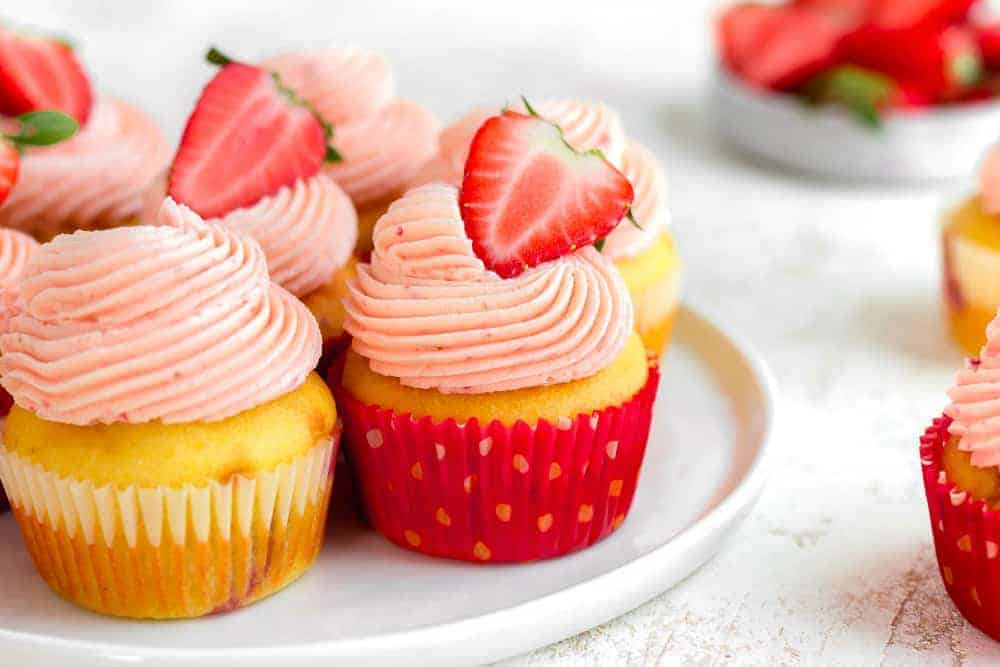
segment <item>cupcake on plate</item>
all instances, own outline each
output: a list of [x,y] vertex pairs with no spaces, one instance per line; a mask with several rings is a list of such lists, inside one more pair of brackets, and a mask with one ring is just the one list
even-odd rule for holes
[[980,169],[979,192],[969,197],[957,207],[945,215],[942,232],[943,286],[946,311],[951,332],[966,355],[975,356],[985,342],[985,331],[1000,306],[1000,196],[1000,145],[991,149]]
[[[34,254],[39,245],[32,237],[16,230],[0,228],[0,289],[11,298],[15,298],[16,292],[29,258]],[[0,387],[0,430],[13,403],[11,396],[6,390]],[[8,510],[8,501],[0,479],[0,511]]]
[[624,521],[634,494],[648,434],[659,372],[633,329],[633,305],[615,265],[591,246],[612,232],[632,203],[632,185],[610,164],[597,154],[576,152],[560,139],[560,129],[536,117],[509,111],[487,120],[473,142],[461,190],[441,182],[415,188],[393,204],[375,226],[371,264],[361,264],[345,305],[352,346],[331,378],[344,414],[348,451],[369,517],[377,530],[400,546],[430,555],[480,562],[514,562],[553,557],[584,548],[609,535]]
[[167,186],[169,195],[207,219],[254,238],[263,248],[272,280],[303,300],[318,321],[327,353],[345,344],[342,298],[346,293],[346,283],[354,274],[354,250],[357,237],[357,216],[349,197],[324,168],[325,160],[337,158],[329,142],[331,130],[324,117],[300,101],[299,92],[264,68],[232,61],[213,49],[208,58],[222,68],[204,89],[189,119],[172,166]]
[[264,61],[263,66],[277,72],[283,81],[335,128],[335,143],[342,160],[325,165],[324,172],[333,178],[352,199],[358,214],[358,234],[357,255],[364,258],[372,251],[371,234],[376,220],[385,212],[389,204],[403,194],[420,167],[434,155],[439,124],[431,112],[414,102],[398,97],[391,65],[382,54],[362,49],[332,47],[282,54]]
[[143,198],[150,185],[165,167],[169,153],[164,137],[151,118],[131,104],[93,93],[87,74],[65,41],[17,33],[0,27],[0,114],[11,116],[37,110],[60,110],[72,116],[79,122],[80,130],[74,138],[55,146],[29,147],[23,156],[18,187],[0,207],[0,225],[21,230],[44,242],[60,233],[76,230],[113,227],[137,222],[143,207]]
[[[540,116],[559,125],[571,146],[580,151],[599,149],[611,164],[617,167],[633,185],[635,198],[629,216],[606,238],[601,252],[615,262],[634,301],[636,328],[650,352],[660,355],[667,348],[678,304],[681,266],[669,228],[670,216],[667,198],[666,178],[661,164],[649,149],[627,138],[618,115],[605,105],[571,100],[541,102],[533,107]],[[414,182],[418,184],[439,181],[460,185],[466,157],[475,133],[490,114],[478,108],[442,130],[438,139],[438,154],[420,172]]]
[[256,242],[216,224],[205,224],[196,214],[167,200],[158,226],[137,226],[60,236],[37,250],[25,273],[4,334],[0,336],[0,381],[14,399],[0,450],[0,474],[32,559],[44,580],[67,600],[101,613],[138,618],[194,617],[241,607],[279,590],[300,576],[313,563],[321,544],[339,436],[336,407],[325,384],[313,371],[320,354],[321,338],[314,319],[297,299],[270,281],[263,252]]
[[1000,316],[987,326],[987,340],[978,357],[969,361],[966,368],[959,373],[949,394],[951,401],[941,418],[936,419],[921,439],[921,462],[938,562],[946,588],[957,607],[971,623],[1000,642],[1000,489],[1000,342]]

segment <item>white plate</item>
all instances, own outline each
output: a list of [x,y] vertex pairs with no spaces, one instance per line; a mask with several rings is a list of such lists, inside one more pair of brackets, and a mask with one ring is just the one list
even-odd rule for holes
[[972,175],[985,151],[996,141],[1000,120],[1000,102],[988,102],[972,105],[890,114],[879,131],[863,127],[844,110],[834,107],[809,107],[793,96],[762,92],[747,85],[717,67],[713,84],[714,110],[719,131],[741,150],[789,168],[844,180],[901,183],[960,179]]
[[773,423],[775,388],[767,370],[749,349],[686,307],[679,314],[674,345],[666,358],[658,405],[642,478],[631,515],[618,532],[589,550],[559,559],[526,565],[486,566],[432,559],[401,550],[349,520],[334,524],[317,566],[291,588],[245,610],[193,621],[139,622],[106,618],[77,609],[54,595],[34,573],[11,516],[0,517],[0,654],[4,665],[210,665],[269,666],[328,665],[332,662],[375,664],[488,662],[521,653],[572,635],[624,613],[680,581],[710,558],[758,497],[764,481],[762,461]]

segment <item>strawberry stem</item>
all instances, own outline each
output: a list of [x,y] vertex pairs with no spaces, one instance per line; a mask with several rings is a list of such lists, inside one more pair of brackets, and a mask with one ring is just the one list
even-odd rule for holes
[[593,244],[593,246],[599,253],[603,252],[606,242],[606,238],[601,238],[596,240]]
[[521,99],[526,109],[531,116],[537,118],[541,118],[540,114],[537,112],[529,102],[526,96],[522,94]]
[[632,211],[631,206],[626,213],[626,217],[635,227],[641,231],[645,230],[635,217]]
[[213,46],[209,50],[206,54],[206,59],[209,63],[221,66],[225,66],[234,62],[232,59]]

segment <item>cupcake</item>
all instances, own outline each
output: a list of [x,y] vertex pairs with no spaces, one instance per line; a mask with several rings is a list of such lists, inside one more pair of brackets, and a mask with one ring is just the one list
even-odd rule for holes
[[61,597],[99,613],[136,618],[192,617],[243,607],[288,585],[312,565],[321,545],[339,435],[336,409],[326,384],[312,371],[320,355],[321,338],[314,319],[297,299],[270,281],[263,252],[256,242],[216,224],[206,224],[193,212],[168,200],[161,211],[160,226],[137,226],[62,235],[37,250],[27,268],[0,344],[2,383],[14,400],[0,448],[0,473],[28,550],[41,576]]
[[65,41],[24,35],[0,27],[0,114],[13,115],[43,109],[60,110],[74,117],[80,123],[80,130],[74,138],[56,146],[29,147],[23,156],[18,187],[0,207],[0,225],[21,230],[45,241],[60,233],[81,229],[107,228],[136,222],[142,210],[144,193],[166,165],[168,149],[164,138],[153,120],[137,108],[121,100],[94,94],[86,73]]
[[[15,295],[29,258],[34,254],[38,247],[38,243],[31,237],[16,230],[0,228],[0,289],[11,299]],[[13,402],[9,393],[0,386],[0,429],[11,408]],[[2,480],[0,480],[0,511],[8,510],[8,501],[3,489]]]
[[1000,401],[1000,315],[987,326],[987,340],[978,357],[969,361],[966,368],[957,375],[953,388],[948,392],[951,400],[942,417],[935,420],[922,437],[920,450],[925,489],[929,505],[931,524],[939,566],[947,591],[960,611],[971,623],[1000,642],[1000,478]]
[[[678,303],[681,265],[668,227],[670,218],[664,169],[652,152],[640,144],[627,139],[618,115],[604,105],[569,100],[544,102],[533,107],[541,116],[559,125],[570,145],[581,151],[597,149],[630,180],[636,192],[630,215],[606,238],[602,253],[615,262],[634,301],[636,328],[650,352],[661,355],[668,344]],[[460,185],[470,142],[489,113],[478,108],[446,128],[439,134],[437,155],[420,172],[414,182],[418,184],[439,181]]]
[[630,507],[644,453],[658,378],[658,368],[633,330],[633,305],[615,265],[591,245],[613,231],[631,204],[632,188],[626,179],[598,154],[577,152],[561,141],[558,128],[535,117],[509,111],[487,120],[472,145],[461,191],[441,182],[415,188],[394,203],[375,226],[372,262],[360,265],[345,304],[352,347],[330,378],[344,414],[347,449],[373,527],[396,544],[428,555],[480,562],[518,562],[558,556],[593,544],[620,527]]
[[986,341],[984,332],[1000,306],[1000,227],[1000,146],[992,148],[981,167],[978,193],[968,198],[944,217],[942,234],[943,290],[947,317],[952,334],[966,355],[975,356]]
[[421,166],[433,157],[439,125],[435,117],[425,108],[411,101],[397,97],[394,76],[389,62],[376,52],[352,48],[325,48],[282,54],[265,61],[262,66],[277,72],[284,83],[295,91],[335,128],[335,144],[343,160],[325,165],[324,169],[349,195],[358,213],[358,237],[357,254],[364,259],[372,251],[371,234],[376,220],[385,212],[389,204],[403,194]]
[[345,343],[342,298],[346,293],[346,283],[354,274],[354,250],[357,237],[357,217],[350,198],[324,168],[324,160],[336,158],[329,144],[330,129],[325,119],[299,101],[299,93],[261,67],[232,62],[213,50],[209,59],[222,67],[204,90],[189,119],[172,166],[167,187],[171,198],[190,207],[205,219],[254,238],[263,248],[272,280],[302,300],[317,319],[328,354]]

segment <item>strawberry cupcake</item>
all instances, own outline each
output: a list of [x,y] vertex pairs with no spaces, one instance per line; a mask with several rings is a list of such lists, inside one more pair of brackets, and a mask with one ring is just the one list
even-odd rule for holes
[[562,140],[559,128],[533,116],[508,111],[486,120],[471,146],[461,189],[439,182],[417,187],[392,204],[375,226],[371,263],[361,264],[345,304],[352,347],[331,377],[344,413],[348,449],[368,515],[377,530],[396,544],[428,555],[480,562],[518,562],[559,556],[591,545],[614,531],[627,516],[643,459],[658,379],[658,368],[633,330],[633,304],[614,264],[593,246],[613,231],[632,204],[632,186],[610,163],[594,152],[578,153]]
[[948,392],[951,400],[942,417],[934,421],[922,437],[920,450],[924,481],[937,557],[946,589],[960,611],[971,623],[1000,642],[1000,485],[1000,401],[1000,320],[998,316],[986,328],[986,341],[978,357],[969,361],[966,368],[957,375],[953,388]]
[[206,219],[255,238],[264,250],[272,280],[302,300],[317,319],[328,353],[345,343],[342,298],[346,293],[346,282],[354,275],[357,217],[350,198],[324,167],[325,161],[338,159],[329,143],[331,128],[284,80],[262,67],[233,62],[213,49],[209,54],[210,61],[222,67],[203,91],[185,128],[167,183],[168,194]]
[[41,576],[60,596],[96,612],[135,618],[194,617],[241,607],[281,589],[299,577],[313,562],[321,545],[339,434],[336,408],[326,385],[314,372],[322,341],[314,319],[296,298],[270,281],[263,252],[255,241],[217,224],[206,224],[193,212],[168,200],[161,211],[160,226],[135,226],[62,235],[37,250],[25,273],[0,345],[2,384],[14,398],[0,449],[0,473],[28,549]]
[[351,198],[358,213],[358,257],[367,257],[372,248],[371,235],[373,226],[391,202],[403,194],[420,167],[434,155],[439,123],[429,110],[411,101],[398,97],[391,65],[383,56],[375,52],[353,48],[326,48],[278,55],[264,62],[263,66],[278,73],[285,84],[291,88],[321,116],[335,127],[335,143],[342,160],[325,165],[324,172],[333,178]]
[[[541,117],[559,125],[567,142],[579,151],[598,149],[611,164],[618,168],[633,185],[635,198],[630,213],[603,242],[601,252],[614,261],[634,301],[636,329],[651,352],[661,356],[668,344],[678,303],[681,266],[669,228],[670,215],[667,199],[666,179],[662,165],[649,149],[627,138],[618,115],[603,104],[565,100],[543,102],[520,110],[536,112]],[[458,185],[462,182],[465,160],[475,133],[490,114],[478,108],[442,130],[439,136],[437,155],[420,172],[414,182],[418,184],[439,181]]]
[[81,229],[107,228],[137,222],[143,208],[144,194],[166,164],[169,153],[164,137],[152,119],[135,107],[125,102],[93,93],[87,74],[65,41],[21,34],[0,27],[0,114],[14,115],[37,110],[61,110],[77,120],[81,129],[74,138],[57,146],[31,147],[26,150],[21,163],[19,186],[0,207],[0,225],[21,230],[45,241],[60,233]]
[[985,342],[985,330],[1000,306],[1000,146],[994,146],[981,166],[978,191],[944,216],[942,232],[943,288],[946,313],[952,334],[966,355],[975,356]]

